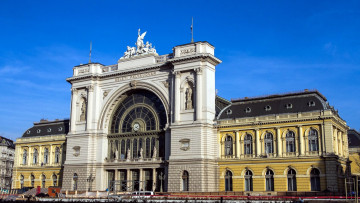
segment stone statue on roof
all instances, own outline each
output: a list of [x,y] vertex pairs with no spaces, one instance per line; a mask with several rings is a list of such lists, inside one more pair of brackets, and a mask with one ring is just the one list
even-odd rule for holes
[[152,53],[156,54],[156,52],[155,47],[152,47],[152,43],[150,43],[147,41],[145,45],[144,40],[144,38],[147,32],[145,32],[141,34],[140,29],[138,31],[138,37],[136,43],[135,42],[136,47],[133,47],[127,46],[127,50],[124,52],[124,56],[119,59],[124,59],[133,57],[135,56],[148,54]]

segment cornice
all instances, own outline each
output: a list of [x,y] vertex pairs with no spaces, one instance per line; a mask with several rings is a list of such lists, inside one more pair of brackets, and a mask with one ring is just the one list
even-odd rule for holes
[[221,60],[217,58],[213,55],[208,53],[202,53],[200,54],[190,55],[181,57],[173,58],[168,60],[168,62],[175,64],[178,63],[191,60],[200,59],[205,59],[209,62],[214,65],[217,65],[222,62]]

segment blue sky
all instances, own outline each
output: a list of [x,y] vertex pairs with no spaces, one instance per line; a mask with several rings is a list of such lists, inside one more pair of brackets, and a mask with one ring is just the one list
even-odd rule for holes
[[360,1],[202,1],[54,1],[0,0],[0,135],[13,139],[20,137],[25,130],[41,119],[69,118],[70,104],[70,85],[64,80],[72,75],[72,67],[88,61],[89,41],[93,41],[92,61],[108,65],[113,64],[120,58],[128,45],[133,46],[137,36],[137,28],[148,32],[145,39],[153,43],[159,54],[169,54],[174,46],[190,42],[191,37],[190,32],[191,17],[194,16],[194,41],[208,41],[216,47],[215,55],[224,62],[217,67],[216,78],[216,86],[219,95],[227,99],[279,93],[306,89],[318,89],[338,111],[351,128],[360,129],[360,87],[359,83],[360,69]]

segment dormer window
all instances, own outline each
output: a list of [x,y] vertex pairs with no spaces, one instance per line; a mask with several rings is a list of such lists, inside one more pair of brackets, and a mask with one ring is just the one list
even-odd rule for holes
[[227,116],[228,115],[232,114],[232,110],[230,109],[229,108],[226,112]]
[[314,101],[310,101],[309,103],[308,101],[308,106],[311,107],[315,106],[315,102]]
[[265,106],[265,110],[268,111],[272,110],[271,109],[271,107],[272,106],[269,105]]
[[251,108],[249,107],[248,106],[245,110],[246,113],[250,113],[251,112]]
[[51,132],[51,128],[49,128],[48,127],[47,132]]
[[37,133],[40,133],[42,131],[39,129],[38,128]]
[[286,108],[288,109],[292,109],[293,105],[291,103],[287,103],[289,104],[286,104]]

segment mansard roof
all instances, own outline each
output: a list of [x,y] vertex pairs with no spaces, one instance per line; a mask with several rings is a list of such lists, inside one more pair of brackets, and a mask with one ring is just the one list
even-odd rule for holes
[[50,121],[42,119],[40,122],[34,122],[34,126],[30,128],[24,132],[22,137],[28,137],[43,136],[60,135],[64,134],[66,135],[69,131],[69,119],[67,119],[61,120],[57,119],[54,121]]
[[15,149],[15,145],[14,145],[13,141],[7,138],[0,136],[0,145],[7,146],[7,147]]
[[231,119],[247,117],[252,117],[269,115],[276,114],[297,113],[302,112],[319,111],[324,110],[329,108],[326,98],[320,93],[316,90],[310,91],[305,89],[305,91],[289,93],[281,94],[277,94],[265,96],[249,98],[247,97],[240,99],[232,99],[231,101],[232,103],[222,110],[219,114],[217,118],[220,119]]
[[348,142],[349,148],[359,148],[360,146],[360,132],[355,130],[356,129],[351,129],[349,130],[348,131],[348,137],[349,141]]
[[215,102],[215,106],[216,116],[220,113],[222,109],[223,109],[229,105],[231,104],[231,102],[217,95],[216,94]]

